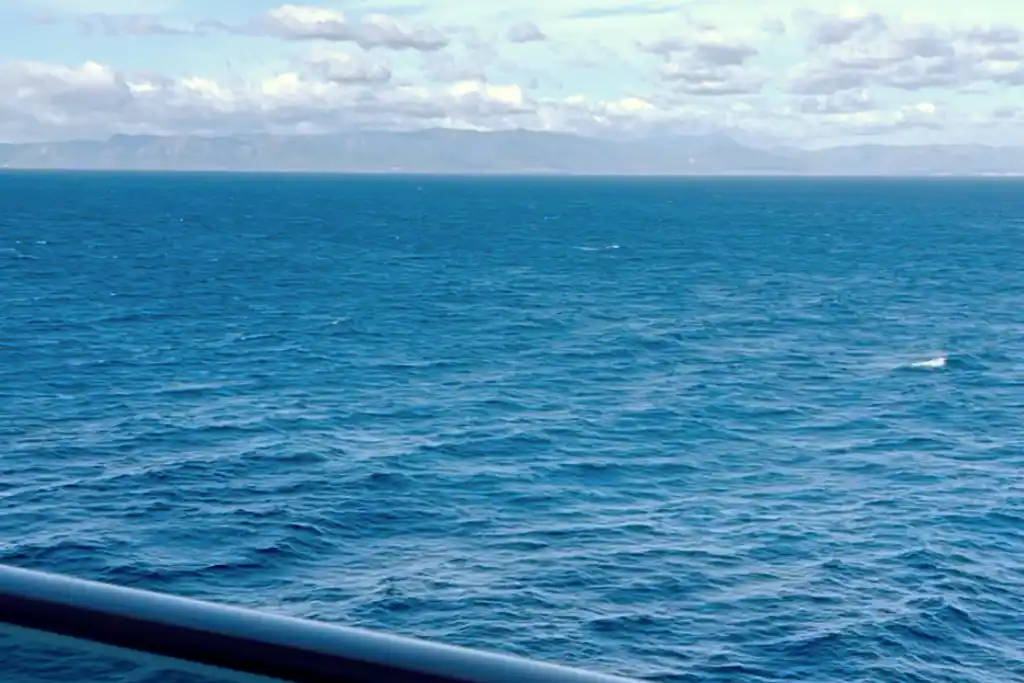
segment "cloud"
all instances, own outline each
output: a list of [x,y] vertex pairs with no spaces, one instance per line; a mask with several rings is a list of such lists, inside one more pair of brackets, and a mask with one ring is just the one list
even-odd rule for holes
[[984,45],[1019,45],[1024,43],[1024,33],[1017,27],[1004,25],[982,27],[974,27],[962,33],[966,40],[972,43]]
[[421,70],[432,82],[445,83],[464,81],[486,81],[486,71],[481,61],[465,62],[457,59],[451,54],[444,52],[437,52],[424,55]]
[[604,7],[598,7],[576,11],[569,14],[566,18],[577,19],[601,19],[630,16],[652,16],[668,14],[680,11],[686,3],[674,2],[658,2],[654,3],[631,3],[620,6]]
[[356,128],[411,129],[442,125],[465,128],[500,129],[539,124],[538,106],[520,86],[464,81],[438,86],[393,85],[388,65],[343,53],[323,51],[312,54],[307,61],[310,73],[284,72],[257,82],[231,85],[201,77],[170,79],[121,72],[91,61],[75,67],[29,62],[0,63],[0,88],[15,94],[0,101],[0,132],[5,138],[60,139],[71,137],[102,137],[117,133],[180,134],[217,134],[255,132],[335,131]]
[[93,13],[108,14],[143,14],[156,15],[172,10],[179,0],[8,0],[12,4],[25,6],[48,14],[74,16]]
[[781,20],[777,18],[771,18],[760,21],[760,28],[766,33],[776,36],[783,36],[787,34],[788,28],[786,24]]
[[343,13],[313,6],[287,4],[274,8],[238,32],[270,36],[293,41],[305,41],[352,42],[365,49],[382,48],[397,50],[407,49],[425,52],[440,50],[448,45],[450,40],[436,28],[424,25],[411,25],[382,14],[370,14],[352,22]]
[[799,112],[806,114],[822,115],[843,114],[856,114],[875,110],[876,106],[868,91],[864,89],[858,89],[838,92],[828,96],[818,96],[801,98],[799,105]]
[[832,42],[819,58],[800,63],[789,71],[788,86],[792,92],[811,95],[828,95],[855,88],[878,87],[907,91],[942,88],[963,90],[983,84],[1024,85],[1024,52],[1015,32],[1004,28],[955,31],[930,25],[891,25],[873,23],[875,30],[868,33],[847,35],[844,39]]
[[941,130],[947,124],[945,114],[932,102],[921,102],[913,105],[905,105],[889,111],[877,110],[835,114],[826,118],[825,125],[844,134],[850,134],[866,136],[874,136],[915,129]]
[[78,17],[78,25],[83,32],[89,35],[100,35],[112,37],[127,36],[173,36],[186,35],[193,32],[192,28],[184,28],[164,23],[159,16],[147,14],[117,14],[93,13]]
[[994,108],[991,112],[991,117],[996,120],[1001,121],[1009,121],[1024,120],[1024,107],[1020,106],[1006,105],[1001,105]]
[[640,46],[644,51],[670,58],[681,55],[691,62],[705,66],[740,66],[760,53],[758,49],[749,45],[727,40],[715,31],[707,31],[696,37],[678,37],[664,38]]
[[532,22],[521,22],[511,27],[507,34],[508,40],[513,43],[518,43],[541,42],[547,40],[547,36]]
[[[616,136],[644,131],[701,130],[788,138],[797,144],[861,135],[922,136],[934,131],[980,139],[1000,121],[999,136],[1024,135],[1016,103],[1024,77],[1024,11],[990,0],[973,0],[970,7],[928,4],[925,0],[859,0],[860,10],[834,12],[827,0],[781,0],[781,4],[755,6],[735,0],[621,3],[572,0],[548,5],[520,0],[502,8],[444,0],[413,6],[398,0],[335,0],[204,5],[197,0],[52,0],[63,4],[54,24],[31,23],[25,14],[0,12],[28,33],[6,42],[16,57],[24,44],[55,62],[68,55],[94,60],[65,65],[16,60],[0,63],[0,136],[42,139],[117,132],[216,133],[408,129],[433,126],[491,129],[518,127]],[[100,38],[190,35],[196,40],[160,40],[157,49],[127,50],[128,43]],[[16,0],[21,8],[38,8],[43,0]],[[78,25],[90,38],[66,28]],[[219,15],[196,22],[212,10]]]
[[[49,140],[131,134],[234,135],[252,133],[325,133],[358,130],[415,130],[437,127],[483,130],[524,129],[606,135],[725,131],[742,136],[774,136],[789,129],[817,136],[876,136],[914,130],[939,131],[953,120],[940,106],[928,101],[883,108],[866,92],[854,90],[830,96],[802,98],[794,108],[764,106],[752,101],[710,106],[698,105],[683,92],[601,99],[579,94],[557,97],[535,95],[517,84],[468,80],[419,86],[396,80],[387,61],[370,55],[341,52],[324,48],[314,50],[299,63],[300,68],[255,81],[227,81],[204,77],[167,78],[152,74],[122,72],[91,61],[72,67],[34,62],[10,62],[0,65],[0,87],[17,95],[0,100],[0,139]],[[1020,124],[1020,107],[1004,107],[986,120]]]
[[807,14],[811,24],[810,37],[813,44],[825,46],[842,44],[850,40],[859,34],[866,34],[875,35],[885,31],[888,27],[884,18],[879,14],[872,12],[863,12],[856,11],[842,13],[835,15],[828,15],[812,12]]
[[761,71],[748,67],[747,63],[760,54],[756,47],[725,37],[715,28],[703,27],[691,35],[671,36],[640,44],[642,51],[662,57],[665,62],[660,72],[662,79],[671,83],[682,92],[693,95],[728,95],[751,94],[760,91],[767,79]]
[[389,82],[392,77],[392,71],[390,65],[385,61],[362,56],[356,56],[346,52],[326,50],[316,50],[306,61],[313,71],[327,82],[344,84],[361,83],[368,84]]
[[730,95],[753,94],[759,92],[766,82],[766,78],[758,72],[743,72],[733,68],[695,66],[691,63],[673,61],[668,63],[661,73],[663,79],[673,84],[682,92],[693,95],[725,96]]
[[6,127],[59,130],[64,134],[80,132],[108,120],[110,112],[120,110],[132,101],[132,92],[121,76],[108,67],[89,61],[77,67],[69,67],[32,61],[12,61],[0,65],[0,88],[6,95],[0,99],[0,122],[6,123]]
[[975,123],[987,129],[991,129],[997,134],[1007,135],[1019,130],[1024,124],[1024,106],[1016,105],[1000,105],[981,115]]
[[[43,140],[102,138],[116,134],[191,135],[235,135],[255,133],[324,133],[357,130],[412,130],[441,127],[481,130],[523,129],[597,134],[682,129],[710,130],[726,119],[713,111],[669,97],[644,98],[632,96],[604,99],[580,95],[536,97],[519,84],[465,80],[431,85],[397,82],[388,63],[358,54],[316,49],[294,69],[255,81],[227,81],[198,76],[175,78],[117,70],[91,61],[74,67],[32,62],[0,63],[0,88],[17,94],[0,102],[0,139]],[[744,119],[756,128],[756,110]]]

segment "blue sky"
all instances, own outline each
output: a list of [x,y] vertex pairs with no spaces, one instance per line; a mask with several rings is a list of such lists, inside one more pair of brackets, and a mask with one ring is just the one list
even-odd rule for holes
[[811,146],[856,143],[977,142],[1024,145],[1024,3],[1005,0],[935,1],[718,0],[613,2],[609,0],[511,0],[489,3],[460,0],[344,0],[285,3],[255,0],[5,0],[0,15],[0,141],[107,137],[113,134],[315,133],[359,129],[410,129],[440,126],[486,130],[520,128],[615,136],[721,131],[749,142]]

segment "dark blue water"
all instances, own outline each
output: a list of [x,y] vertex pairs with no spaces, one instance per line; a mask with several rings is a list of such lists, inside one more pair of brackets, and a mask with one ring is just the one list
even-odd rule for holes
[[970,682],[1024,681],[1024,185],[1007,181],[409,179],[246,176],[11,174],[0,176],[0,561],[516,653],[663,681]]

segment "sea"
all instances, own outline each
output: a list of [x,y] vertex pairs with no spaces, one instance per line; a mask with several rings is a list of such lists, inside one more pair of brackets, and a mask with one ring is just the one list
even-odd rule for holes
[[0,563],[465,645],[660,682],[1012,683],[1024,677],[1024,181],[1008,179],[606,178],[7,172],[0,174]]

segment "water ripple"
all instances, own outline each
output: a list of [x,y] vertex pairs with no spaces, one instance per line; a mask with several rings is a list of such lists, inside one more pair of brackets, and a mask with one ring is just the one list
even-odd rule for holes
[[407,180],[243,177],[79,175],[72,184],[42,174],[0,175],[0,446],[0,561],[552,659],[662,681],[962,682],[1024,679],[1024,460],[1019,415],[1024,403],[1024,332],[1020,320],[1023,194],[1014,184],[958,182],[608,181],[417,179],[424,192],[407,193]]

